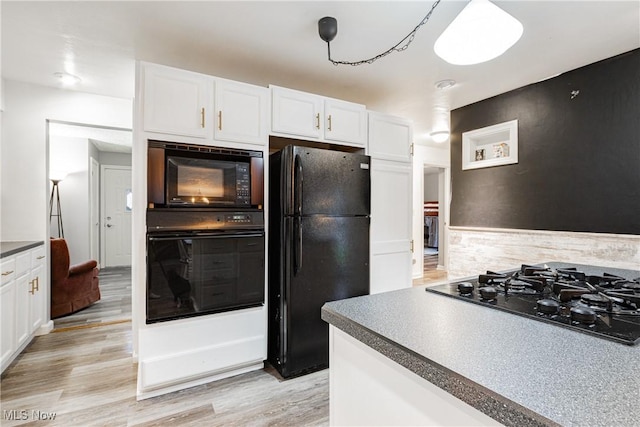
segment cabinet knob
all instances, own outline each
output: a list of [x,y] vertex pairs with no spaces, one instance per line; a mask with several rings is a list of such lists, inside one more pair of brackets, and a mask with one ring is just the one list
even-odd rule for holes
[[332,131],[332,116],[330,115],[328,115],[328,131]]
[[219,110],[218,115],[218,129],[221,130],[222,130],[222,112],[223,111]]
[[2,276],[6,276],[14,272],[15,271],[11,270],[9,271],[4,272],[3,271]]
[[205,109],[203,106],[201,109],[201,127],[204,128],[205,128]]
[[316,115],[316,128],[319,129],[320,129],[320,115],[318,112]]

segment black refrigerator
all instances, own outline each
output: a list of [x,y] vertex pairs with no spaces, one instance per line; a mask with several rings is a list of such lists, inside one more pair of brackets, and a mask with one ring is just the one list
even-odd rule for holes
[[270,156],[269,171],[269,328],[268,359],[284,378],[296,376],[328,367],[328,324],[321,319],[321,308],[325,302],[369,294],[370,164],[370,157],[365,155],[290,145]]

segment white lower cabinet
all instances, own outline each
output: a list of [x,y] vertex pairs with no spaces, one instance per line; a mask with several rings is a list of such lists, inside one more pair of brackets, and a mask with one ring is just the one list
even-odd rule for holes
[[0,290],[0,359],[3,372],[9,363],[16,348],[15,304],[16,294],[15,280],[3,284]]
[[1,333],[0,342],[1,369],[4,370],[26,346],[43,323],[45,312],[45,250],[44,245],[17,253],[2,260],[0,269],[2,273],[2,286],[0,290],[0,307]]
[[330,391],[329,396],[330,416],[329,425],[334,426],[410,425],[439,426],[499,426],[499,423],[478,410],[402,366],[330,324],[329,330],[330,348],[329,375]]

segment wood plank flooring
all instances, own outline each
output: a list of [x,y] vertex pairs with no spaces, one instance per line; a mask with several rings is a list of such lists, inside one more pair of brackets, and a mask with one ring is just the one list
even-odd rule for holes
[[[127,294],[130,319],[130,271],[111,272],[103,271],[101,275],[102,304],[98,303],[78,313],[56,320],[56,327],[52,333],[37,337],[3,374],[0,383],[0,425],[5,426],[145,426],[323,426],[329,423],[329,398],[328,369],[284,382],[271,367],[142,401],[135,401],[137,368],[132,358],[130,321],[126,319]],[[37,419],[33,411],[56,416],[46,421]],[[121,283],[112,287],[108,286],[111,281]]]
[[99,284],[101,295],[101,299],[90,306],[75,313],[60,318],[54,319],[54,329],[71,328],[82,326],[94,326],[100,324],[131,320],[131,267],[111,267],[101,269],[99,275]]
[[448,275],[446,271],[440,270],[437,269],[438,263],[438,254],[437,253],[433,254],[425,254],[424,258],[423,277],[418,279],[413,279],[413,286],[418,286],[427,285],[429,286],[445,282],[448,278]]

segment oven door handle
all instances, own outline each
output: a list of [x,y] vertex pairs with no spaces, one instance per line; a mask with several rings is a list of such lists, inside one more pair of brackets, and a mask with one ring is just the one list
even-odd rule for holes
[[245,233],[235,233],[231,234],[227,233],[200,233],[192,235],[188,234],[175,235],[165,236],[148,236],[148,240],[153,241],[161,241],[181,239],[192,239],[215,238],[217,239],[222,238],[243,238],[260,237],[264,237],[264,232],[249,232]]

